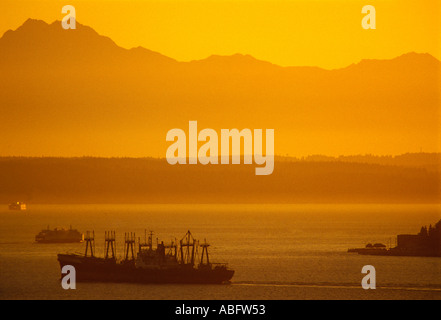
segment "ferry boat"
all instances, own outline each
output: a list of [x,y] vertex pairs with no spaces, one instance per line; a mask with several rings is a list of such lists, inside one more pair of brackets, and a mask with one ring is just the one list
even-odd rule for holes
[[84,241],[84,235],[77,230],[70,227],[70,229],[61,228],[57,228],[50,230],[48,226],[47,229],[43,230],[35,236],[35,241],[39,243],[76,243]]
[[27,209],[26,204],[22,202],[21,202],[17,201],[19,202],[14,202],[9,204],[9,210],[15,210],[22,211]]

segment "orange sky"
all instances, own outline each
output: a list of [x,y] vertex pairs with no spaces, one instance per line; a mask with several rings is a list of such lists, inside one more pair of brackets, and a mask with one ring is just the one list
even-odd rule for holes
[[[300,0],[285,1],[263,0],[252,1],[200,0],[193,1],[109,0],[71,0],[67,1],[55,0],[1,0],[0,5],[0,33],[17,28],[29,17],[40,19],[50,22],[62,19],[61,7],[68,4],[76,6],[78,22],[92,27],[99,33],[110,37],[119,45],[126,48],[142,46],[182,61],[201,59],[213,54],[229,55],[236,53],[251,54],[257,58],[281,65],[312,65],[327,68],[336,68],[345,66],[365,58],[392,58],[411,51],[428,52],[441,60],[440,28],[441,14],[441,2],[437,0],[422,0],[414,1],[402,0],[362,1]],[[361,26],[361,8],[368,4],[375,5],[377,12],[377,30],[363,30]]]

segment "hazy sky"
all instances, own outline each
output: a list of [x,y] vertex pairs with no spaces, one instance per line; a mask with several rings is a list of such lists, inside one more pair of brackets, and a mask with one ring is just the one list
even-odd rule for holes
[[[440,22],[441,18],[441,0],[420,0],[346,1],[316,0],[301,1],[249,0],[236,1],[216,0],[175,1],[129,0],[39,0],[1,0],[0,5],[0,33],[19,27],[29,17],[49,22],[62,19],[61,7],[68,4],[75,6],[78,22],[92,27],[99,33],[110,37],[119,45],[126,48],[142,46],[182,61],[202,59],[212,54],[230,55],[236,53],[251,54],[257,58],[285,66],[292,65],[309,65],[330,68],[342,67],[366,58],[392,58],[411,51],[428,52],[441,60]],[[377,13],[377,30],[365,30],[361,28],[362,8],[366,4],[374,5]]]

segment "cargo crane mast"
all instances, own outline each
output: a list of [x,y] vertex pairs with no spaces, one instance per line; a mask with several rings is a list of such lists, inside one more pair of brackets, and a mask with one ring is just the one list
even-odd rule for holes
[[175,241],[171,240],[170,245],[165,245],[165,248],[168,249],[167,254],[167,255],[171,256],[175,258],[177,257],[177,250],[176,239]]
[[149,234],[148,242],[148,246],[150,250],[153,250],[153,246],[152,242],[153,236],[153,231],[150,231]]
[[144,241],[142,244],[140,238],[138,238],[139,250],[140,253],[142,249],[148,247],[151,251],[152,249],[152,243],[151,239],[153,235],[153,233],[151,230],[149,235],[149,239],[147,242],[147,230],[145,230],[145,236]]
[[[135,259],[134,248],[136,239],[135,237],[135,233],[125,233],[125,240],[124,247],[125,257],[125,261],[129,261],[130,260],[134,261]],[[131,253],[131,259],[129,259],[129,253]]]
[[196,241],[189,230],[186,234],[180,241],[180,242],[181,264],[194,266],[194,263],[195,245]]
[[111,251],[111,259],[116,259],[116,235],[115,231],[106,231],[105,234],[105,259],[109,259],[109,248]]
[[88,249],[90,246],[90,256],[93,257],[94,257],[95,246],[94,231],[92,231],[92,234],[89,230],[88,232],[87,230],[85,239],[86,243],[85,255],[87,258],[88,254]]
[[195,251],[194,256],[196,261],[193,262],[197,263],[200,263],[199,256],[199,240],[195,240]]
[[202,248],[201,259],[200,264],[203,265],[204,263],[204,255],[205,253],[206,261],[206,265],[210,265],[209,259],[208,248],[210,246],[206,241],[206,239],[204,239],[204,243],[200,245]]

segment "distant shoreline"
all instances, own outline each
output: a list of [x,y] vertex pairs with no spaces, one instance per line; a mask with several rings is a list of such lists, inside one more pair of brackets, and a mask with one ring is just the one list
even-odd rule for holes
[[0,203],[10,203],[14,201],[22,201],[26,203],[58,204],[91,203],[139,203],[143,204],[180,203],[224,203],[228,204],[247,203],[290,204],[363,203],[428,203],[435,204],[440,203],[441,185],[441,173],[438,163],[434,164],[438,157],[407,154],[399,157],[382,159],[373,157],[372,159],[381,163],[367,163],[340,161],[276,161],[275,170],[271,176],[263,177],[252,175],[254,167],[249,165],[213,166],[207,165],[173,166],[164,161],[148,158],[137,159],[133,158],[0,158]]

